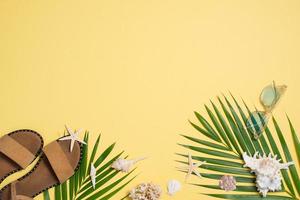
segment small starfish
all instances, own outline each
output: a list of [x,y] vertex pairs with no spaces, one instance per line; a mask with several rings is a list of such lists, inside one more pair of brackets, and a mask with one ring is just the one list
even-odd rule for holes
[[203,164],[207,162],[205,161],[201,161],[198,163],[193,163],[193,160],[191,155],[189,152],[188,157],[188,166],[182,168],[183,170],[187,170],[187,174],[185,180],[186,182],[187,180],[190,176],[193,173],[199,177],[201,178],[201,176],[199,172],[197,171],[198,167],[199,167]]
[[87,144],[82,140],[78,137],[78,136],[81,131],[81,129],[80,129],[77,131],[73,131],[66,126],[65,126],[67,130],[67,131],[69,134],[69,136],[64,137],[58,140],[64,141],[65,140],[71,140],[70,148],[70,152],[72,152],[74,145],[75,141],[77,141],[83,144]]
[[96,169],[93,164],[93,162],[91,165],[90,174],[92,185],[94,190],[95,190],[96,182]]

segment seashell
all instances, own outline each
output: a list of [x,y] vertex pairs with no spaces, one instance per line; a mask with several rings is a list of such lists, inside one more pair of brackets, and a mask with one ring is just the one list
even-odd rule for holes
[[141,158],[128,160],[120,158],[116,160],[115,160],[111,166],[113,168],[119,171],[125,172],[125,173],[129,172],[132,166],[138,162],[145,159],[146,158]]
[[168,193],[168,194],[172,196],[181,189],[181,183],[179,181],[175,180],[170,180],[168,183],[167,187]]
[[226,191],[232,191],[236,189],[236,180],[233,176],[229,175],[225,175],[223,176],[222,176],[219,182],[219,184],[220,188]]
[[141,183],[136,187],[131,190],[129,194],[129,197],[133,200],[159,200],[162,194],[162,190],[159,185],[156,185],[152,183]]
[[93,162],[91,165],[90,172],[90,176],[93,188],[95,191],[96,181],[96,174],[97,172],[96,167],[95,169]]
[[292,162],[284,163],[280,163],[280,158],[278,161],[277,159],[277,155],[273,156],[270,153],[267,157],[265,154],[262,156],[257,153],[259,152],[256,152],[253,156],[253,157],[247,155],[246,151],[243,155],[244,163],[245,161],[244,167],[247,167],[251,169],[251,172],[254,172],[256,175],[256,185],[257,189],[262,196],[266,197],[268,192],[272,190],[272,192],[281,190],[281,179],[282,179],[280,171],[282,169],[288,169],[289,166],[295,164]]

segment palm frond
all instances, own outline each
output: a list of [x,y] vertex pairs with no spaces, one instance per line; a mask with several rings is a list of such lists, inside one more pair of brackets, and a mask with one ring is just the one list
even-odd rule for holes
[[292,135],[295,148],[296,153],[298,158],[298,163],[300,167],[300,142],[298,138],[294,128],[288,116],[287,116],[290,128]]
[[[249,200],[262,199],[258,193],[255,184],[255,177],[248,168],[244,168],[243,163],[242,154],[246,151],[248,155],[252,155],[258,151],[261,155],[270,153],[275,154],[284,162],[293,162],[291,151],[296,149],[299,164],[300,162],[300,142],[292,124],[288,117],[288,121],[295,148],[293,149],[291,145],[288,146],[281,129],[274,117],[271,122],[276,132],[272,133],[268,126],[265,127],[265,132],[260,136],[258,140],[254,139],[252,133],[247,126],[248,115],[251,115],[251,111],[244,101],[242,105],[231,95],[233,103],[224,95],[224,99],[217,98],[219,106],[211,100],[212,109],[205,105],[205,109],[207,113],[207,118],[195,111],[195,116],[201,124],[190,122],[195,129],[201,134],[207,137],[206,139],[190,136],[183,134],[181,135],[192,144],[184,144],[180,143],[179,145],[194,152],[193,160],[206,161],[206,164],[201,165],[200,168],[204,169],[207,173],[201,173],[202,177],[209,179],[214,180],[215,184],[210,185],[198,183],[193,184],[193,185],[210,189],[212,193],[206,193],[206,195],[218,198],[229,199]],[[281,170],[283,186],[281,191],[269,193],[265,200],[279,200],[300,199],[300,191],[299,168],[297,172],[296,164],[291,165],[288,170]],[[225,174],[233,175],[237,182],[237,189],[231,194],[224,194],[220,189],[217,181]],[[176,161],[187,165],[186,159],[188,156],[187,154],[177,153],[182,159]],[[284,157],[280,154],[283,152]],[[276,142],[277,140],[281,143]]]
[[[90,200],[97,199],[102,200],[106,200],[110,199],[133,180],[135,176],[132,177],[134,170],[124,175],[119,176],[120,172],[115,170],[110,167],[113,162],[120,157],[121,157],[124,152],[121,152],[110,159],[106,160],[110,157],[115,146],[115,143],[112,144],[99,154],[98,151],[100,145],[100,141],[101,135],[99,135],[93,145],[89,144],[89,133],[85,132],[84,141],[88,144],[83,146],[82,159],[79,169],[76,172],[69,180],[62,184],[54,188],[54,200],[84,200],[82,199]],[[90,176],[89,175],[91,164],[93,164],[97,171],[96,174],[96,185],[94,189],[90,180]],[[43,193],[44,200],[51,200],[50,195],[48,190]],[[91,153],[89,154],[90,149]]]

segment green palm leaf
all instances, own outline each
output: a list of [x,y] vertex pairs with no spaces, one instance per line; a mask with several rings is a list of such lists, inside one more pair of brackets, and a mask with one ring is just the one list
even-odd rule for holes
[[226,199],[237,200],[243,199],[244,200],[276,200],[293,200],[293,198],[284,196],[270,195],[269,196],[265,198],[261,198],[260,196],[256,195],[248,195],[226,194],[208,194],[206,195],[211,196],[213,197]]
[[[229,126],[219,110],[215,104],[211,101],[211,103],[216,114],[219,120],[224,131],[221,131],[220,134],[225,134],[230,141],[231,144],[235,150],[236,153],[240,155],[241,153],[240,147],[238,145],[235,138],[234,139],[234,135],[232,133],[231,128],[230,130]],[[224,139],[226,138],[225,136]]]
[[[108,157],[110,157],[115,146],[115,143],[106,148],[103,152],[99,154],[98,151],[100,144],[100,134],[95,142],[93,146],[89,144],[89,134],[87,131],[84,136],[84,140],[88,145],[83,145],[82,160],[79,168],[76,172],[69,180],[62,184],[54,188],[54,200],[85,200],[93,199],[106,200],[110,199],[133,180],[135,176],[130,178],[134,170],[120,177],[120,172],[115,170],[110,167],[113,162],[120,157],[124,153],[122,152],[107,160]],[[89,173],[90,169],[92,163],[97,170],[96,175],[96,186],[94,190],[90,179]],[[48,190],[43,193],[44,200],[50,200],[49,190]],[[89,150],[92,152],[89,155]]]
[[[221,159],[209,158],[201,157],[197,156],[193,156],[193,159],[196,160],[200,161],[204,160],[208,163],[219,165],[235,167],[242,167],[242,164],[237,162],[230,161]],[[180,155],[187,158],[189,156],[187,155],[182,154],[178,154],[176,155]]]
[[[271,147],[272,149],[274,154],[276,154],[278,158],[282,160],[282,158],[281,153],[280,153],[277,145],[268,127],[266,127],[265,132],[269,140],[270,145],[271,143]],[[289,192],[291,192],[294,196],[295,194],[294,189],[290,178],[289,177],[288,172],[286,170],[282,170],[281,172],[285,183],[287,186],[289,190]]]
[[48,190],[44,192],[43,195],[44,200],[50,200],[50,195]]
[[[292,158],[286,142],[281,131],[280,127],[279,127],[277,122],[273,116],[273,122],[279,139],[287,162],[293,162],[293,160]],[[295,186],[297,191],[299,195],[300,193],[300,182],[299,178],[295,165],[292,165],[289,167],[291,176]]]
[[289,118],[290,117],[287,117],[289,122],[290,129],[292,134],[294,144],[296,153],[297,154],[299,166],[300,166],[300,142],[298,138],[294,128]]
[[[258,151],[260,153],[264,152],[263,151],[261,146],[259,142],[260,141],[255,140],[251,140],[252,136],[252,135],[248,128],[247,128],[243,128],[247,131],[245,131],[247,135],[247,137],[251,138],[250,139],[250,143],[251,141],[255,149],[255,151]],[[244,123],[240,125],[242,126],[244,125],[246,127],[247,125],[247,118],[243,110],[240,105],[239,105],[237,101],[231,93],[231,96],[233,100],[235,103],[236,107],[237,107],[243,122]],[[246,108],[248,109],[248,108],[245,103]]]
[[[242,183],[253,183],[255,182],[255,178],[246,177],[240,176],[235,176],[236,181]],[[213,174],[201,173],[201,176],[207,178],[215,180],[218,180],[224,175],[220,174]]]
[[[200,168],[205,169],[205,173],[201,173],[202,177],[216,181],[226,174],[233,175],[237,183],[237,189],[231,194],[223,194],[218,184],[212,184],[210,185],[198,183],[194,183],[195,186],[207,188],[213,192],[212,194],[208,193],[206,195],[218,198],[238,200],[249,200],[262,199],[258,193],[255,184],[255,177],[248,168],[243,167],[244,162],[241,155],[245,152],[251,155],[258,151],[261,155],[270,153],[275,154],[284,162],[293,162],[291,151],[295,149],[297,153],[299,164],[300,162],[300,143],[298,137],[290,120],[288,119],[290,130],[294,143],[294,148],[286,143],[283,133],[274,117],[271,122],[274,126],[275,131],[273,134],[267,126],[264,133],[255,141],[251,132],[247,126],[248,115],[252,113],[244,101],[242,107],[235,98],[231,95],[233,103],[224,95],[224,101],[218,97],[219,107],[211,101],[212,109],[205,105],[208,118],[196,112],[194,112],[200,124],[190,122],[195,129],[204,136],[209,137],[209,140],[183,134],[182,135],[190,144],[184,144],[180,143],[179,145],[193,152],[192,159],[200,161],[206,161],[206,164],[201,165]],[[300,200],[300,189],[299,168],[297,172],[296,165],[291,165],[288,170],[281,170],[283,181],[282,190],[277,192],[268,193],[268,197],[263,200]],[[182,159],[176,161],[182,164],[187,164],[186,159],[189,155],[185,154],[177,153]],[[281,151],[284,153],[282,158]],[[277,140],[281,143],[276,142]],[[182,172],[187,172],[180,170]]]
[[[255,186],[237,186],[235,190],[235,191],[240,192],[256,192],[257,190]],[[199,184],[195,184],[193,185],[200,186],[206,188],[218,190],[222,190],[221,189],[219,185],[209,185]]]

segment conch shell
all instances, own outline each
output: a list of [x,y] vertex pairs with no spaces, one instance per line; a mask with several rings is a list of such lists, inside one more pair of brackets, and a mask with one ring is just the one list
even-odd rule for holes
[[120,158],[116,160],[115,160],[111,166],[113,168],[119,171],[125,172],[125,173],[129,172],[132,166],[138,162],[147,158],[141,158],[128,160]]
[[289,166],[295,164],[292,162],[284,163],[280,163],[280,158],[278,161],[277,159],[277,155],[273,156],[270,153],[267,157],[265,154],[262,156],[257,153],[259,152],[257,152],[252,156],[254,157],[248,156],[247,153],[243,153],[243,158],[245,162],[244,167],[249,167],[252,173],[253,171],[256,175],[256,184],[257,190],[261,193],[263,197],[266,197],[268,192],[272,190],[272,192],[281,190],[281,179],[282,179],[280,171],[282,169],[288,169]]

